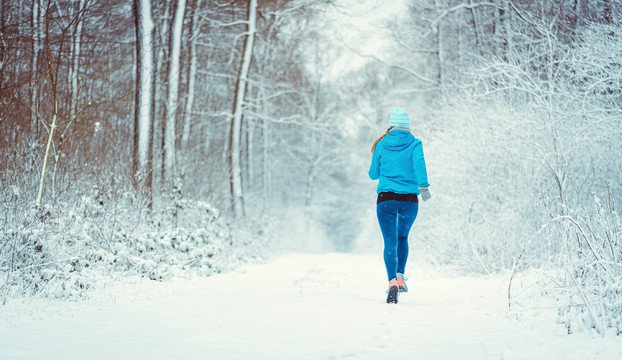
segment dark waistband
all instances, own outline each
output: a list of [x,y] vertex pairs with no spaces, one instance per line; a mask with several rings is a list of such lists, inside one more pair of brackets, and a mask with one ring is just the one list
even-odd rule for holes
[[378,194],[377,200],[377,204],[378,204],[384,201],[392,200],[401,201],[418,202],[418,198],[416,194],[402,194],[391,192],[382,192]]

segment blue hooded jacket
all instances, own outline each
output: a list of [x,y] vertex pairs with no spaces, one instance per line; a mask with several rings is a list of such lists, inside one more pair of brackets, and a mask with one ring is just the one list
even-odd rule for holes
[[386,192],[391,192],[405,194],[420,194],[418,187],[422,187],[429,186],[422,145],[421,141],[417,139],[408,131],[393,129],[382,140],[377,143],[373,153],[371,165],[369,171],[369,177],[373,180],[380,179],[377,188],[377,193]]

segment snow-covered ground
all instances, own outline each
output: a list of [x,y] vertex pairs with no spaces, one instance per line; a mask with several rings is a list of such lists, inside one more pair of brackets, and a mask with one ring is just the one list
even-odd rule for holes
[[508,313],[506,296],[507,277],[461,277],[444,275],[441,271],[412,264],[408,271],[410,292],[400,296],[398,305],[386,305],[384,269],[380,256],[330,253],[309,255],[286,255],[268,264],[243,266],[238,272],[203,278],[188,278],[162,282],[133,278],[111,283],[104,288],[92,291],[87,301],[35,300],[24,303],[9,299],[8,304],[0,309],[0,359],[326,359],[622,359],[622,339],[617,337],[598,338],[586,333],[566,335],[563,326],[554,324],[555,310],[539,310],[529,317],[523,316],[517,322],[515,313]]

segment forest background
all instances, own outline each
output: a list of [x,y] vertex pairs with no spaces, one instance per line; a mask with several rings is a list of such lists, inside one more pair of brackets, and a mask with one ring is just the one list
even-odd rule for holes
[[[411,111],[413,133],[424,142],[433,199],[425,205],[413,233],[417,256],[431,264],[448,264],[466,272],[518,274],[535,268],[541,275],[540,288],[559,298],[560,318],[571,331],[580,326],[602,333],[608,327],[622,333],[622,305],[617,299],[622,289],[622,226],[617,212],[622,204],[622,125],[622,2],[615,0],[489,0],[335,1],[327,0],[260,1],[156,0],[1,0],[0,7],[0,263],[3,299],[24,295],[80,297],[97,277],[134,271],[161,280],[191,269],[206,274],[228,270],[238,263],[279,251],[362,251],[378,246],[373,213],[374,185],[366,176],[371,142],[386,130],[390,108],[400,105]],[[360,18],[368,19],[364,29],[359,28]]]

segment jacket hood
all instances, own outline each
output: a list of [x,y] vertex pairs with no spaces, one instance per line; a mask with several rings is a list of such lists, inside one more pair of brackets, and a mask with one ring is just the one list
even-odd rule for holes
[[402,150],[406,148],[412,144],[415,140],[414,136],[410,132],[403,130],[392,130],[382,139],[381,143],[387,150],[398,151]]

